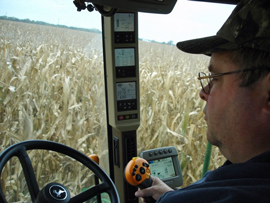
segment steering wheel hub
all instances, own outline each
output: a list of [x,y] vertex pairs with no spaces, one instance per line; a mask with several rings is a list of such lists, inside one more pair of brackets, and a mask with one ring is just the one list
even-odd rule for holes
[[70,194],[67,188],[62,185],[58,183],[53,182],[48,184],[40,191],[36,200],[35,203],[48,203],[46,202],[55,203],[68,203],[70,200]]
[[49,190],[49,194],[52,195],[50,196],[56,200],[62,201],[66,200],[68,196],[68,192],[65,188],[58,184],[53,184],[55,185],[50,186]]

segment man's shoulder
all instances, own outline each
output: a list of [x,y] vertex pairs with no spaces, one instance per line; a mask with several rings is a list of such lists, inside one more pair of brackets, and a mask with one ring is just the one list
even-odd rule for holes
[[174,191],[164,194],[160,200],[160,203],[175,202],[179,202],[175,200],[179,200],[180,203],[190,202],[188,203],[198,202],[202,203],[215,202],[246,202],[244,203],[253,202],[269,202],[270,196],[269,189],[270,191],[270,152],[266,152],[244,163],[237,164],[233,164],[228,161],[225,162],[224,165],[215,170],[207,172],[203,178],[197,182],[187,187]]

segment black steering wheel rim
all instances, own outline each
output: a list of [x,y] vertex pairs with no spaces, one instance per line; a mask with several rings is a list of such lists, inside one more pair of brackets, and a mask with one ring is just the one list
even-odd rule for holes
[[[96,193],[107,192],[111,199],[111,203],[118,203],[120,202],[118,193],[114,184],[110,178],[100,166],[93,161],[88,157],[80,152],[72,148],[62,144],[56,142],[43,140],[31,140],[27,141],[20,142],[9,147],[3,151],[0,155],[0,176],[2,173],[2,171],[6,163],[14,156],[18,157],[22,165],[28,186],[33,203],[36,198],[40,190],[38,186],[31,162],[26,152],[26,151],[31,150],[49,150],[63,154],[71,157],[84,165],[88,168],[101,180],[101,184],[98,185],[80,194],[85,195],[90,191]],[[0,202],[7,203],[0,185]],[[78,202],[79,195],[74,196],[76,197],[71,198],[70,202]]]

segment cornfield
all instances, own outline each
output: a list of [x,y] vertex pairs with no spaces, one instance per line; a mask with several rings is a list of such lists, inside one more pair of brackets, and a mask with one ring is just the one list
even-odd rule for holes
[[[102,36],[99,34],[53,27],[6,21],[0,21],[0,145],[0,151],[15,143],[26,140],[38,139],[55,141],[69,146],[87,155],[92,154],[98,154],[101,161],[100,165],[108,172],[108,161],[106,120],[102,46]],[[205,103],[199,97],[200,85],[196,78],[198,71],[205,71],[208,64],[208,57],[190,55],[180,52],[175,46],[139,41],[140,75],[141,123],[137,131],[138,152],[148,149],[165,146],[175,146],[179,153],[184,182],[182,188],[201,178],[204,155],[206,147],[206,126],[203,116],[202,110]],[[82,165],[77,165],[71,160],[51,152],[42,152],[38,154],[30,152],[30,156],[32,160],[40,188],[49,181],[55,181],[67,186],[73,195],[84,188],[88,187],[93,178]],[[7,202],[25,202],[30,200],[25,193],[25,183],[20,181],[23,175],[17,159],[13,158],[7,165],[1,176],[1,183],[7,198]],[[215,147],[211,158],[210,169],[215,169],[223,163],[224,159]]]

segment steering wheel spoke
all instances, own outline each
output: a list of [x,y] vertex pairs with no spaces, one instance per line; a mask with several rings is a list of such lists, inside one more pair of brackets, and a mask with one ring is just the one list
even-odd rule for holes
[[20,150],[18,150],[17,158],[18,157],[22,166],[24,175],[27,183],[28,189],[30,193],[32,201],[34,202],[36,199],[40,190],[37,182],[32,164],[32,163],[27,153],[25,148],[23,147],[22,146]]
[[102,193],[107,191],[111,189],[110,188],[109,185],[105,182],[98,185],[94,186],[83,192],[77,195],[70,199],[69,203],[77,203],[84,202],[96,196],[101,194]]

